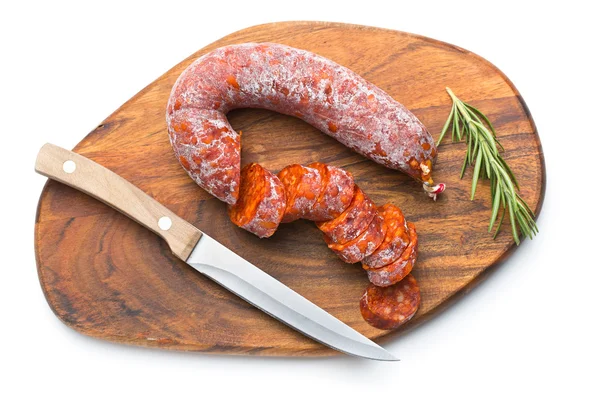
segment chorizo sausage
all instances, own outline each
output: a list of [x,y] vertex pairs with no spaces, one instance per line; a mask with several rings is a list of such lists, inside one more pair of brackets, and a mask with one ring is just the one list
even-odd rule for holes
[[400,257],[409,242],[409,237],[408,230],[405,218],[400,208],[392,204],[386,204],[378,208],[379,213],[384,217],[384,225],[386,229],[385,238],[379,247],[370,255],[363,260],[363,264],[367,265],[370,269],[380,268],[392,262]]
[[372,221],[366,230],[356,238],[344,244],[339,244],[334,242],[326,235],[325,240],[331,250],[335,253],[344,261],[348,263],[355,263],[361,261],[366,256],[375,251],[382,242],[385,235],[385,227],[383,223],[383,216],[377,214]]
[[315,221],[324,221],[333,219],[339,216],[350,204],[354,195],[354,179],[350,173],[340,168],[317,162],[308,165],[320,172],[322,182],[321,194],[314,205],[307,219]]
[[173,114],[169,122],[170,141],[180,163],[197,184],[219,199],[229,204],[234,204],[238,197],[240,178],[240,137],[237,133],[228,131],[225,127],[228,123],[225,117],[217,113],[195,108],[189,108]]
[[409,274],[400,282],[392,286],[384,287],[380,287],[370,283],[360,300],[360,311],[365,321],[377,329],[388,330],[395,329],[407,322],[414,316],[420,304],[420,290],[417,281],[413,276]]
[[286,167],[279,172],[278,176],[285,188],[286,196],[286,208],[282,222],[291,222],[301,218],[306,218],[311,215],[312,209],[320,194],[322,185],[321,179],[321,175],[318,170],[297,164],[293,164]]
[[[378,163],[401,171],[430,186],[432,165],[437,153],[433,138],[416,116],[385,92],[352,71],[324,57],[302,50],[275,43],[244,43],[218,48],[197,59],[177,79],[168,101],[166,117],[171,143],[183,167],[200,186],[227,203],[234,204],[239,186],[240,139],[227,120],[226,113],[237,108],[263,108],[298,117],[352,149]],[[196,162],[203,159],[205,153],[219,154],[217,162]],[[182,133],[177,128],[183,122],[189,123],[192,134]]]
[[377,213],[377,209],[375,205],[358,186],[355,185],[353,199],[349,206],[339,216],[332,220],[321,222],[316,222],[317,226],[332,243],[343,244],[353,240],[365,231]]
[[276,176],[255,162],[247,165],[242,169],[241,174],[242,179],[238,201],[234,205],[230,205],[228,209],[228,213],[231,220],[234,224],[246,230],[255,234],[261,238],[265,238],[271,236],[276,230],[283,217],[286,205],[284,186],[277,176]]
[[416,231],[414,224],[408,222],[410,242],[400,257],[389,264],[379,268],[371,268],[363,264],[363,268],[367,270],[368,278],[374,285],[383,287],[392,285],[402,280],[405,276],[411,272],[417,257],[418,248],[418,243]]

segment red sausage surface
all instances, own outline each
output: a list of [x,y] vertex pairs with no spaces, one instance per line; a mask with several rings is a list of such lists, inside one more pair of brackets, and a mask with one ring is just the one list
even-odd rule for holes
[[379,268],[389,264],[400,257],[409,242],[409,234],[407,224],[401,209],[392,204],[386,204],[378,208],[378,212],[384,217],[384,225],[386,229],[385,238],[379,247],[370,255],[364,258],[363,264],[372,269]]
[[323,232],[324,236],[329,238],[331,243],[344,244],[356,238],[363,233],[367,229],[378,212],[377,208],[373,202],[359,187],[355,185],[354,192],[354,196],[349,206],[336,218],[328,221],[318,222],[316,224],[319,230]]
[[301,218],[306,218],[311,215],[313,207],[320,195],[322,188],[322,177],[318,170],[313,168],[307,167],[297,164],[292,164],[282,169],[277,175],[285,187],[286,197],[287,204],[282,222],[291,222]]
[[336,253],[345,263],[355,263],[361,261],[368,255],[374,252],[382,242],[386,232],[382,216],[377,214],[373,219],[368,227],[364,232],[354,239],[346,243],[342,244],[335,243],[327,236],[324,237],[325,241],[330,249]]
[[400,257],[389,264],[378,268],[371,268],[363,263],[363,268],[367,270],[369,281],[375,285],[383,287],[392,285],[398,282],[411,272],[417,258],[418,250],[418,239],[415,226],[410,222],[408,223],[410,242],[403,252]]
[[430,183],[431,166],[437,152],[433,139],[422,123],[405,107],[382,90],[350,70],[328,59],[310,52],[274,43],[246,43],[222,47],[204,55],[189,66],[178,79],[172,90],[167,109],[167,122],[171,143],[179,161],[193,179],[203,188],[227,203],[234,204],[238,195],[240,183],[240,139],[227,120],[226,113],[235,108],[263,108],[298,117],[359,153],[385,166],[402,171],[417,179]]
[[309,216],[306,218],[317,222],[329,220],[336,218],[349,206],[354,196],[354,181],[352,175],[348,172],[340,168],[317,162],[309,165],[309,167],[316,169],[321,176],[322,184],[321,192],[318,199],[313,206]]
[[236,225],[262,238],[269,237],[274,234],[284,215],[286,204],[286,198],[284,185],[277,176],[256,163],[245,165],[241,172],[242,180],[239,199],[236,204],[228,206],[228,213],[231,221]]
[[420,290],[417,281],[413,276],[409,274],[401,281],[392,286],[385,287],[381,287],[371,284],[366,289],[360,301],[360,310],[363,317],[369,324],[379,329],[386,330],[395,329],[407,322],[414,316],[420,304]]

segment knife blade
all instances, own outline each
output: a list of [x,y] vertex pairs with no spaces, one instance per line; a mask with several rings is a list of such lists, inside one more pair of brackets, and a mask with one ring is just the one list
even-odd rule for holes
[[398,359],[381,347],[235,253],[181,218],[120,176],[83,156],[51,144],[45,144],[38,154],[35,168],[36,172],[86,193],[116,209],[162,237],[170,247],[173,254],[201,273],[269,315],[318,342],[349,355],[383,361],[397,361]]

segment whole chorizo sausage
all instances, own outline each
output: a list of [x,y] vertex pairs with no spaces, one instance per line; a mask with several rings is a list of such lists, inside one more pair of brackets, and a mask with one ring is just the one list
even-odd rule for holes
[[[347,68],[314,53],[274,43],[246,43],[222,47],[204,55],[191,64],[179,77],[172,90],[168,103],[166,116],[170,140],[179,161],[193,179],[203,188],[227,203],[234,204],[239,190],[240,139],[227,120],[226,113],[235,108],[263,108],[298,117],[359,153],[390,168],[399,170],[430,186],[433,182],[431,178],[431,168],[437,152],[433,138],[415,115],[385,92]],[[213,154],[212,159],[206,160],[206,154]],[[181,129],[181,123],[187,123],[186,129]]]
[[201,109],[189,108],[173,114],[169,121],[170,140],[180,163],[192,178],[204,189],[219,199],[229,204],[234,204],[238,197],[240,181],[240,135],[225,128],[228,123],[225,116],[213,111],[212,112]]

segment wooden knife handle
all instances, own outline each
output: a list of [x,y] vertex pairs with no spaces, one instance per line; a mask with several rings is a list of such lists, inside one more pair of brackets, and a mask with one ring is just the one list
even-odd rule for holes
[[54,145],[47,143],[41,149],[38,154],[35,167],[36,172],[77,189],[103,202],[131,218],[160,236],[167,242],[172,252],[185,262],[203,233],[186,221],[179,217],[135,186],[115,173],[85,157]]

